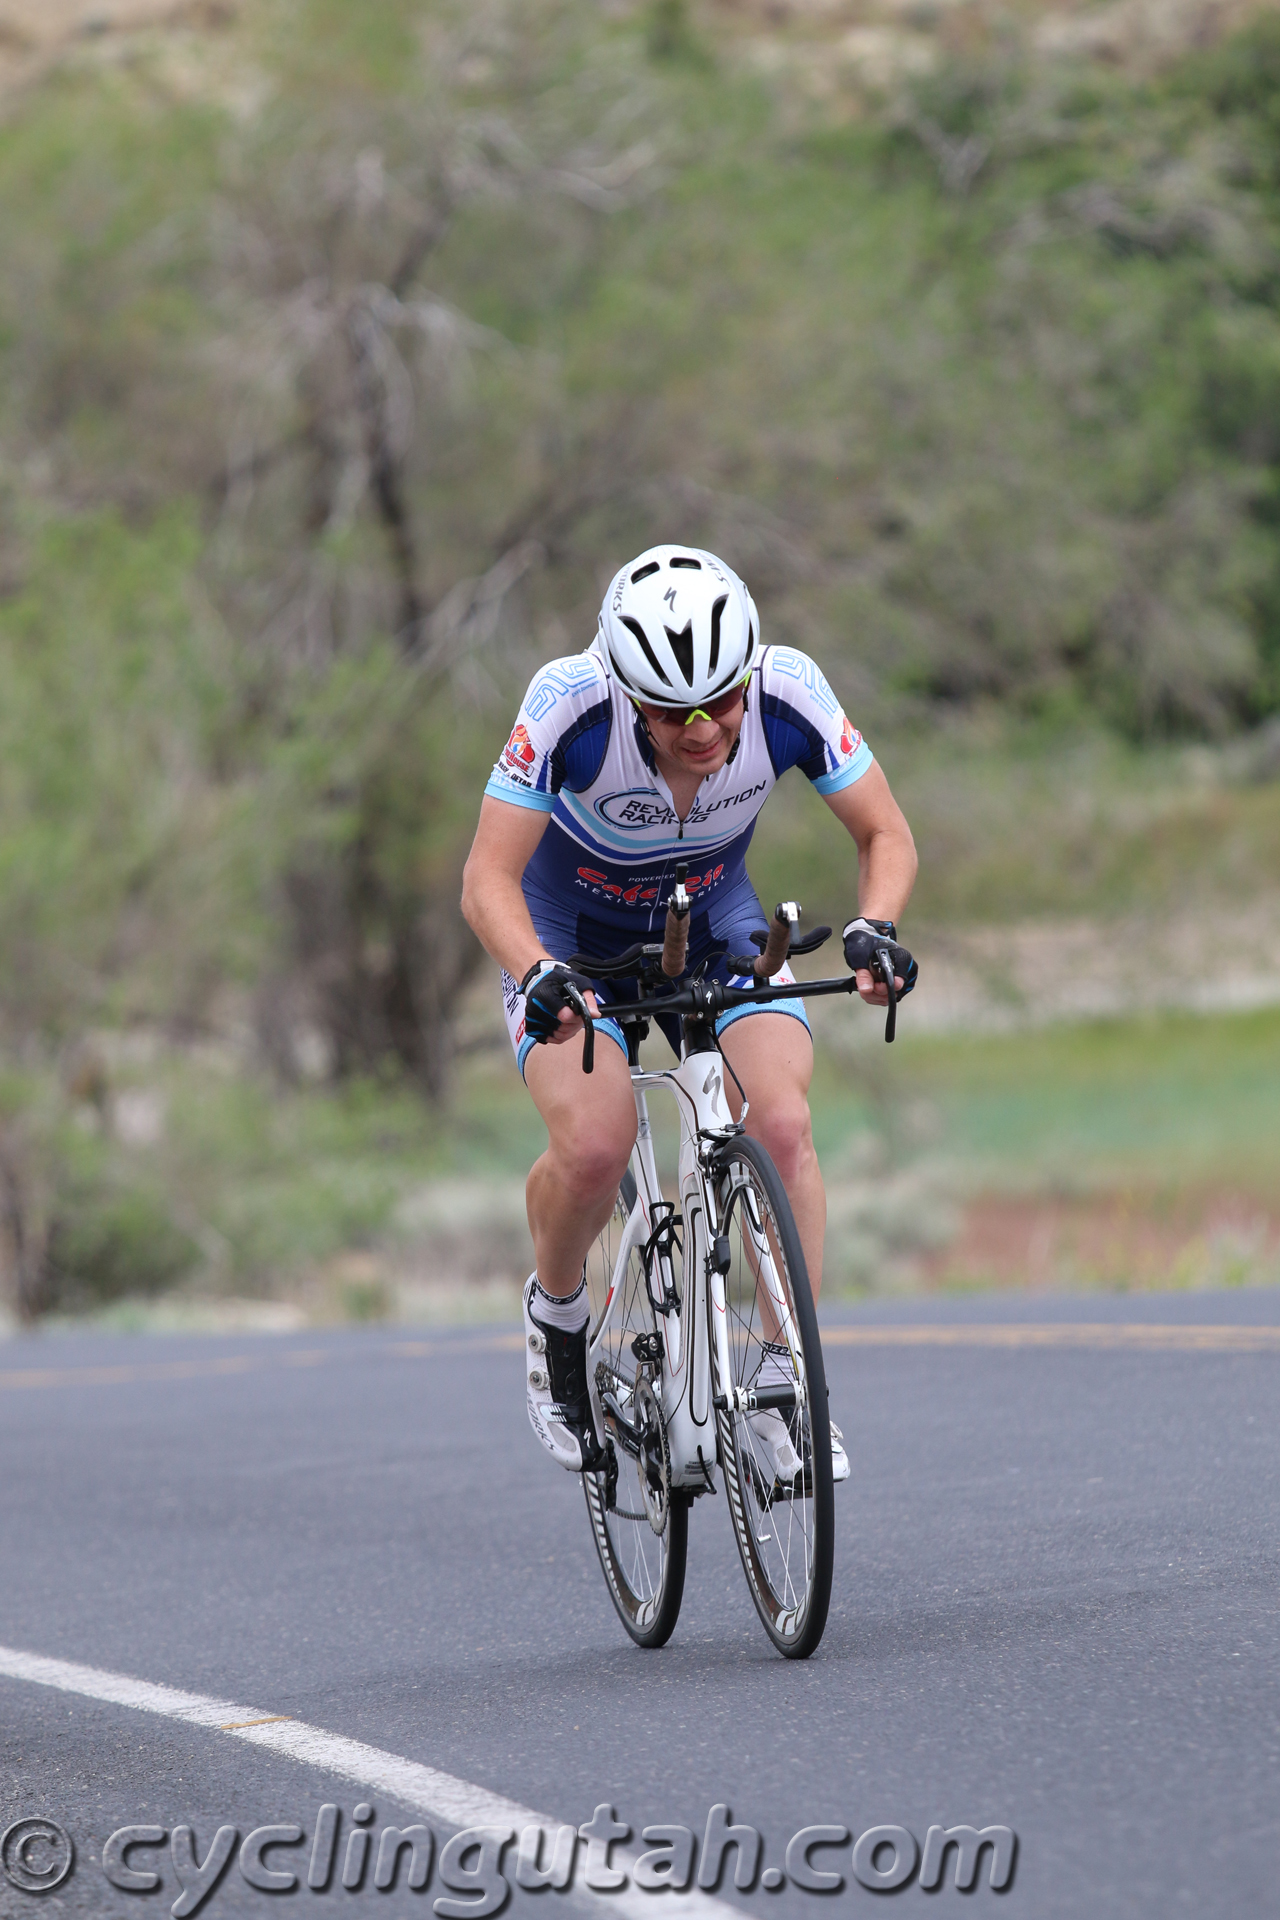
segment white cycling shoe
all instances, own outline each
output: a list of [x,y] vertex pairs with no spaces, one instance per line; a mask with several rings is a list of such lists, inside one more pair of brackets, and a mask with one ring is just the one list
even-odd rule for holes
[[523,1293],[527,1409],[530,1423],[539,1441],[560,1465],[572,1473],[603,1468],[605,1457],[596,1435],[587,1386],[587,1326],[573,1333],[539,1323],[532,1315],[537,1274],[530,1276]]
[[[772,1471],[775,1480],[784,1486],[793,1483],[803,1464],[783,1415],[774,1409],[748,1415],[748,1423],[755,1437],[761,1462]],[[841,1431],[834,1422],[830,1422],[833,1483],[849,1480],[851,1470]]]
[[764,1478],[784,1487],[790,1487],[802,1470],[803,1463],[782,1414],[774,1408],[746,1415],[746,1423],[754,1437],[754,1447],[759,1463],[764,1469]]
[[[801,1469],[792,1431],[784,1417],[775,1410],[750,1416],[750,1423],[759,1441],[762,1457],[774,1466],[776,1480],[788,1485]],[[757,1378],[757,1384],[768,1386],[788,1384],[795,1376],[787,1348],[782,1343],[765,1343],[763,1360]],[[850,1479],[850,1466],[841,1430],[829,1420],[833,1476],[836,1483]]]

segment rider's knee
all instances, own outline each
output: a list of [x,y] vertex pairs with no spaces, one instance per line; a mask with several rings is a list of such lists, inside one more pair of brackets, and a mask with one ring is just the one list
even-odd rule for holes
[[634,1118],[628,1124],[598,1120],[594,1125],[576,1125],[554,1140],[554,1150],[562,1181],[574,1197],[586,1203],[618,1187],[627,1168],[635,1137]]
[[776,1098],[760,1109],[753,1108],[750,1117],[756,1124],[752,1128],[784,1176],[789,1170],[799,1167],[813,1151],[811,1118],[807,1101],[801,1093]]

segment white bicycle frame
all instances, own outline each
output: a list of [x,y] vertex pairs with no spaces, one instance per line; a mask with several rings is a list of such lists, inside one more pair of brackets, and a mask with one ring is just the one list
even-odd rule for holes
[[[679,1212],[683,1222],[683,1286],[676,1289],[669,1247],[654,1247],[649,1288],[655,1324],[662,1333],[663,1357],[659,1397],[667,1432],[673,1488],[714,1491],[717,1447],[709,1342],[716,1340],[716,1378],[732,1382],[725,1274],[713,1257],[708,1222],[719,1224],[722,1211],[707,1151],[739,1131],[724,1101],[721,1055],[713,1050],[685,1054],[676,1068],[659,1071],[631,1068],[637,1115],[637,1138],[631,1161],[638,1196],[623,1230],[603,1315],[589,1348],[588,1382],[597,1432],[603,1444],[606,1430],[595,1375],[630,1261],[649,1241],[668,1206],[658,1175],[646,1094],[649,1087],[665,1086],[674,1094],[680,1115]],[[806,1405],[803,1353],[784,1287],[779,1282],[763,1220],[746,1213],[758,1294],[792,1353],[797,1377],[796,1405]],[[730,1389],[733,1409],[748,1412],[756,1403],[751,1389]],[[665,1312],[658,1304],[654,1280],[660,1281],[664,1304],[678,1302]]]

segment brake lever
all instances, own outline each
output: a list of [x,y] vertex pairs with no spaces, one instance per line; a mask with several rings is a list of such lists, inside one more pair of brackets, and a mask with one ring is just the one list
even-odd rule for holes
[[593,1020],[584,998],[577,988],[570,986],[566,988],[567,997],[584,1023],[584,1036],[582,1069],[585,1074],[592,1074],[594,1065],[594,1027]]
[[885,1034],[885,1043],[891,1043],[895,1040],[897,995],[895,985],[895,977],[892,959],[886,948],[878,948],[873,956],[876,967],[886,988],[888,999],[888,1005]]

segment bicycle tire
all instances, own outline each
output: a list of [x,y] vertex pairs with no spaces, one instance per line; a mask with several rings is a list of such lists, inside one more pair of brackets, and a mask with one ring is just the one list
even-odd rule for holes
[[758,1433],[762,1415],[717,1405],[717,1432],[731,1518],[747,1584],[761,1622],[777,1650],[789,1658],[808,1658],[820,1643],[829,1611],[834,1553],[834,1499],[827,1392],[817,1320],[799,1236],[781,1179],[767,1151],[756,1141],[741,1135],[717,1156],[716,1192],[720,1232],[730,1242],[730,1266],[724,1280],[731,1380],[721,1380],[719,1347],[712,1327],[710,1345],[717,1402],[733,1388],[753,1388],[765,1357],[765,1336],[781,1329],[768,1327],[760,1302],[765,1280],[761,1263],[768,1259],[791,1313],[791,1366],[806,1385],[806,1413],[783,1416],[805,1464],[785,1485],[776,1475]]
[[[656,1533],[640,1487],[640,1463],[622,1446],[618,1421],[606,1415],[606,1433],[616,1463],[615,1506],[608,1506],[609,1476],[603,1472],[581,1475],[594,1541],[611,1599],[627,1633],[642,1648],[660,1648],[671,1636],[679,1615],[686,1573],[689,1497],[667,1489],[663,1532]],[[656,1332],[656,1322],[638,1249],[632,1250],[620,1284],[622,1289],[606,1335],[604,1353],[595,1357],[610,1372],[610,1383],[625,1413],[634,1401],[641,1369],[630,1345],[636,1335]],[[622,1229],[634,1207],[638,1191],[630,1169],[623,1180],[613,1215],[593,1246],[586,1268],[591,1308],[590,1337],[594,1342],[604,1313]]]

